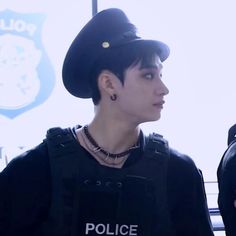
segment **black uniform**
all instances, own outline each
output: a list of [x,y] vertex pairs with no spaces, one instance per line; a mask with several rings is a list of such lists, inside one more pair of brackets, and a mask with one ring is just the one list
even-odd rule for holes
[[[0,178],[0,235],[4,236],[8,235],[27,236],[43,235],[40,229],[43,223],[47,221],[49,211],[51,203],[52,192],[50,164],[47,144],[45,141],[35,148],[26,152],[13,160],[9,164],[1,173]],[[208,212],[202,177],[199,171],[192,160],[187,156],[181,154],[171,149],[168,167],[167,184],[167,199],[172,229],[175,236],[212,236],[213,234]],[[77,155],[83,159],[84,163],[93,164],[97,170],[109,169],[111,172],[111,168],[102,166],[78,143]],[[140,141],[140,148],[132,151],[128,159],[122,169],[131,167],[140,161],[143,151],[143,143]]]
[[225,227],[225,231],[227,236],[236,236],[236,208],[233,201],[236,201],[236,141],[235,134],[236,124],[229,129],[228,138],[228,147],[224,154],[218,167],[217,173],[219,190],[218,203],[219,207]]

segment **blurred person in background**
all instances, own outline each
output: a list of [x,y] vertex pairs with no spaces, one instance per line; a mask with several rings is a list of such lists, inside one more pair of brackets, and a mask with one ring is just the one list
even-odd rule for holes
[[218,167],[217,174],[219,191],[218,200],[219,210],[220,210],[225,227],[226,236],[236,236],[236,141],[236,123],[228,130],[228,138],[227,142],[228,146],[221,159],[220,163]]

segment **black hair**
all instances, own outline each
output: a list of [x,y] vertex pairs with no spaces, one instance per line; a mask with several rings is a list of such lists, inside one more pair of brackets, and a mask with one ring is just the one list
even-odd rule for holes
[[98,105],[101,98],[101,95],[98,86],[97,80],[100,73],[104,70],[108,70],[117,76],[124,85],[124,74],[125,70],[131,66],[134,66],[141,62],[141,66],[144,67],[154,61],[153,60],[154,56],[158,54],[154,45],[141,42],[137,41],[137,42],[113,48],[108,49],[103,55],[99,57],[94,65],[93,69],[91,73],[90,79],[92,91],[92,100],[94,105]]

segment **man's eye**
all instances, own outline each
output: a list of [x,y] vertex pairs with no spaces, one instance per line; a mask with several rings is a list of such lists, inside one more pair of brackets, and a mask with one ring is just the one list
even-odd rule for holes
[[153,79],[154,76],[153,73],[147,73],[143,76],[147,79]]

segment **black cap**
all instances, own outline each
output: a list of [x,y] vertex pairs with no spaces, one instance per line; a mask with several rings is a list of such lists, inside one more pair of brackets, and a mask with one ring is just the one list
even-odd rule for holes
[[141,38],[136,35],[136,28],[129,20],[122,10],[114,8],[110,8],[102,11],[96,14],[82,29],[73,41],[66,55],[63,66],[62,74],[64,86],[74,96],[82,98],[91,98],[92,94],[89,78],[94,62],[107,50],[115,47],[137,42],[149,45],[153,45],[156,50],[159,57],[162,62],[169,56],[170,51],[168,46],[162,42],[155,40],[150,40]]

